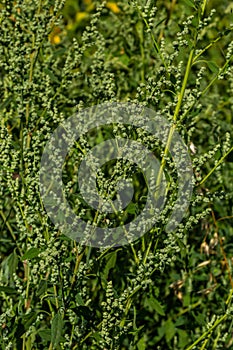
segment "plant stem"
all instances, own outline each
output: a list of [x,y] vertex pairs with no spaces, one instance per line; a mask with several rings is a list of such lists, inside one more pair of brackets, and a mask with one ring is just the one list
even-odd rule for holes
[[217,163],[207,175],[202,180],[199,185],[202,185],[209,177],[216,169],[223,161],[233,150],[233,146],[232,146],[229,151],[224,154]]
[[161,183],[163,171],[164,167],[165,167],[166,161],[165,159],[169,152],[169,150],[174,132],[176,127],[176,123],[182,103],[185,92],[186,87],[187,85],[188,79],[192,65],[194,52],[194,47],[190,52],[183,81],[182,86],[180,93],[178,97],[178,101],[176,106],[173,118],[173,122],[174,122],[171,127],[169,133],[165,148],[164,155],[162,159],[156,183],[156,188],[160,188],[159,187]]
[[215,328],[226,319],[228,315],[226,314],[223,315],[223,316],[216,320],[214,324],[209,328],[211,329],[209,329],[205,332],[190,346],[185,350],[190,350],[194,348],[199,342],[206,338],[209,334],[210,333],[212,333]]

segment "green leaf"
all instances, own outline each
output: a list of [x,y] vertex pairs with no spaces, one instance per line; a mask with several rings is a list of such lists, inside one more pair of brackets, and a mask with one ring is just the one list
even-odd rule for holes
[[159,341],[164,337],[165,333],[165,327],[163,323],[161,327],[158,327],[158,331],[157,329],[158,333],[158,337],[156,337],[157,341]]
[[209,69],[214,73],[218,73],[219,72],[219,68],[217,64],[215,62],[211,61],[206,61],[207,64]]
[[39,255],[41,251],[37,248],[31,248],[20,258],[23,260],[31,259],[38,256]]
[[5,286],[0,286],[0,292],[3,292],[7,294],[17,294],[17,291],[13,288]]
[[174,324],[170,318],[165,324],[165,337],[168,344],[174,336],[176,332],[176,329]]
[[144,25],[142,21],[138,21],[140,22],[137,22],[136,26],[136,30],[140,41],[142,44],[143,40],[143,31]]
[[187,253],[187,249],[184,243],[178,238],[177,237],[177,242],[179,246],[180,250],[181,257],[182,259],[186,257]]
[[138,341],[137,345],[137,349],[140,350],[146,350],[147,347],[145,339],[145,336],[144,336]]
[[36,328],[35,326],[31,326],[30,334],[28,335],[25,343],[26,347],[26,350],[30,350],[36,348],[32,345],[35,343],[36,339],[36,337],[37,333]]
[[2,281],[8,283],[10,279],[12,282],[13,278],[13,274],[15,273],[18,266],[18,256],[15,250],[7,257],[7,258],[3,260],[2,264],[1,264],[3,272]]
[[195,312],[192,312],[192,315],[197,323],[199,324],[197,325],[204,326],[206,322],[206,320],[203,314],[202,313],[198,313],[196,316]]
[[122,54],[124,55],[118,56],[118,60],[125,66],[127,67],[130,61],[130,59],[127,54]]
[[176,82],[176,78],[172,73],[170,76],[170,79],[173,85],[174,84],[175,86]]
[[196,9],[196,8],[195,4],[193,0],[182,0],[185,4],[195,9]]
[[162,306],[161,305],[158,301],[158,300],[153,297],[151,297],[147,299],[146,304],[152,309],[156,311],[159,315],[164,316],[165,316],[165,313]]
[[175,326],[177,327],[182,326],[186,323],[186,321],[185,317],[178,317],[175,322]]
[[52,321],[51,330],[51,341],[55,349],[58,346],[62,335],[63,324],[63,320],[61,314],[58,312],[54,317]]
[[80,294],[81,293],[77,293],[75,298],[76,302],[79,306],[84,306],[85,304]]
[[177,330],[179,337],[179,348],[184,349],[187,345],[189,342],[189,337],[188,333],[184,330],[180,329]]
[[106,280],[108,277],[110,269],[114,268],[116,263],[117,256],[117,252],[115,251],[110,253],[105,256],[105,262],[106,260],[105,266],[103,272],[103,276]]
[[42,295],[43,294],[47,291],[47,280],[41,280],[37,289],[36,294],[38,296]]
[[137,204],[134,204],[132,201],[127,207],[126,211],[128,212],[126,213],[132,214],[136,214],[137,208]]
[[62,49],[57,49],[57,50],[53,52],[53,57],[56,58],[63,55],[67,50],[66,48],[60,48]]
[[196,63],[194,64],[201,63],[205,63],[212,72],[216,74],[219,72],[219,68],[217,64],[216,63],[212,61],[203,60],[199,60],[194,62]]
[[13,97],[12,96],[8,96],[6,100],[0,104],[0,110],[2,110],[8,106],[13,99]]
[[25,331],[27,331],[33,322],[36,320],[37,316],[37,312],[32,312],[28,314],[22,316],[22,321]]
[[163,22],[167,20],[167,16],[163,18],[153,27],[156,28]]
[[92,337],[98,341],[96,342],[100,342],[102,339],[102,338],[99,333],[100,332],[96,332],[92,334]]
[[43,69],[44,73],[48,75],[52,82],[54,82],[58,84],[60,84],[59,80],[57,78],[52,71],[46,68]]
[[189,306],[191,301],[190,298],[190,293],[188,293],[184,295],[183,298],[183,305],[184,307],[188,307]]
[[45,341],[50,342],[51,340],[51,331],[48,329],[42,329],[38,331],[38,333],[42,340]]

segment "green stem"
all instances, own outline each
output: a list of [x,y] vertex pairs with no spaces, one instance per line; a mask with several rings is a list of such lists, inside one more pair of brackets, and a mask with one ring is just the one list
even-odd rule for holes
[[223,161],[233,150],[233,146],[232,146],[229,151],[224,154],[217,163],[207,175],[202,180],[199,185],[202,185],[209,177],[216,169]]
[[230,63],[233,57],[233,54],[225,63],[223,67],[219,70],[218,74],[212,79],[206,88],[202,91],[201,92],[199,99],[194,101],[192,104],[182,117],[180,121],[184,120],[186,117],[188,115],[195,105],[200,98],[201,96],[205,95],[210,88],[215,82],[218,78],[220,74],[222,74],[227,67]]
[[190,346],[185,350],[190,350],[194,348],[197,344],[208,336],[209,336],[209,333],[212,333],[215,328],[227,318],[227,314],[224,314],[223,316],[216,320],[214,324],[209,328],[211,329],[209,329],[205,332]]
[[[137,265],[139,265],[139,260],[137,256],[136,252],[132,243],[131,241],[130,243],[129,243],[134,256],[134,259]],[[117,211],[113,203],[111,201],[111,205],[113,209],[115,214],[117,214]],[[126,239],[128,235],[128,233],[124,225],[122,227],[125,233]]]
[[209,334],[203,343],[203,344],[200,350],[205,350],[207,344],[210,339],[210,338],[212,334],[212,332],[209,333]]
[[53,286],[55,298],[56,309],[58,310],[59,309],[59,305],[57,291],[56,285]]
[[195,56],[193,60],[193,65],[197,60],[197,59],[211,47],[221,39],[221,37],[217,37],[216,39],[211,42],[203,49]]
[[23,256],[22,250],[21,249],[17,241],[17,239],[15,235],[11,226],[7,220],[6,216],[5,215],[1,209],[0,213],[3,219],[3,223],[6,224],[7,227],[13,239],[14,240],[18,250],[19,250],[21,256]]
[[184,77],[180,93],[178,97],[178,101],[175,110],[174,114],[173,119],[174,124],[170,128],[168,137],[167,142],[165,148],[164,155],[162,159],[156,183],[156,188],[160,188],[159,187],[161,183],[163,172],[164,166],[165,168],[166,161],[165,159],[169,152],[169,150],[174,132],[176,127],[176,123],[182,103],[185,92],[186,87],[187,85],[188,79],[192,65],[194,52],[194,47],[190,52],[188,60]]
[[177,318],[186,313],[189,312],[200,305],[201,305],[202,301],[201,303],[201,300],[198,300],[196,303],[192,304],[188,307],[182,310],[176,315],[174,319],[176,320]]
[[27,261],[24,261],[24,271],[25,277],[24,277],[26,281],[27,285],[26,286],[26,290],[24,304],[24,305],[26,312],[29,307],[29,296],[30,280],[30,268]]
[[226,61],[224,65],[219,71],[216,75],[208,85],[202,92],[201,95],[204,95],[215,82],[219,77],[220,74],[221,76],[222,72],[223,74],[225,70],[229,64],[233,57],[233,55],[231,55],[231,57]]
[[[85,251],[85,250],[80,254],[77,253],[76,256],[75,268],[74,269],[71,282],[71,288],[73,287],[76,277],[79,266]],[[77,250],[76,246],[76,242],[75,245],[75,247]]]
[[184,95],[188,80],[189,75],[191,70],[193,59],[194,51],[194,47],[190,52],[187,65],[186,68],[185,74],[181,90],[176,107],[175,112],[173,117],[173,121],[176,122],[181,106],[183,99]]
[[205,11],[206,3],[207,5],[207,0],[203,0],[202,6],[201,9],[201,16],[203,16]]
[[[158,53],[164,66],[166,70],[166,72],[168,72],[168,68],[164,58],[161,52],[158,44],[154,36],[151,32],[151,37],[155,48],[157,53]],[[143,19],[144,22],[147,28],[147,29],[151,31],[151,30],[151,29],[147,21],[142,14],[142,13],[138,6],[137,5],[137,9]]]

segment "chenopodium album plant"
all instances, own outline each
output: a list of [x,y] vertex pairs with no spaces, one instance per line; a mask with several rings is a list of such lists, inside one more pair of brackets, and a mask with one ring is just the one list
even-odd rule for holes
[[[233,341],[231,326],[232,308],[231,248],[232,190],[232,145],[231,141],[233,102],[232,96],[233,86],[232,54],[233,50],[231,4],[227,1],[209,3],[195,0],[173,1],[124,1],[118,2],[86,1],[4,1],[0,5],[1,140],[1,200],[0,205],[1,223],[0,343],[2,349],[220,349],[231,348]],[[66,155],[62,170],[63,192],[74,213],[95,229],[124,227],[143,213],[148,195],[162,180],[166,182],[164,205],[155,225],[135,239],[134,232],[126,244],[115,246],[107,245],[103,236],[99,245],[94,246],[85,241],[85,231],[77,232],[77,236],[82,235],[86,244],[71,238],[54,223],[45,208],[40,187],[41,158],[52,134],[72,116],[76,115],[77,122],[91,106],[104,106],[108,103],[126,103],[154,111],[169,122],[169,128],[162,140],[148,130],[135,126],[138,115],[134,116],[133,124],[110,123],[89,129],[75,141]],[[155,156],[159,164],[157,177],[146,178],[136,161],[130,161],[125,157],[109,157],[96,174],[96,188],[101,197],[116,200],[118,190],[124,191],[118,180],[131,181],[133,193],[130,203],[123,210],[101,211],[87,204],[82,195],[78,181],[79,166],[93,148],[110,139],[122,139],[141,144]],[[189,184],[193,189],[188,206],[173,231],[166,230],[179,196],[180,177],[171,148],[174,133],[178,133],[192,162],[193,175]],[[55,197],[61,220],[67,217],[62,205]],[[60,158],[55,148],[51,162]],[[88,188],[87,198],[94,196],[92,189]],[[93,159],[89,157],[90,166],[95,165]]]

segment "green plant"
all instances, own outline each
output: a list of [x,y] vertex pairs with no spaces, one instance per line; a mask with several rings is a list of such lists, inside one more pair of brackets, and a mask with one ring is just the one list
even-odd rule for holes
[[[0,208],[1,221],[0,316],[0,344],[3,349],[187,349],[230,349],[232,342],[231,325],[232,307],[231,303],[233,286],[231,274],[232,192],[232,145],[231,141],[233,101],[231,5],[226,1],[217,2],[213,5],[204,1],[120,1],[115,4],[98,1],[57,1],[41,0],[36,2],[3,0],[1,4],[0,57],[1,96],[0,111],[1,115]],[[126,135],[151,149],[160,161],[160,170],[156,185],[161,183],[162,170],[166,174],[168,200],[156,226],[135,242],[125,246],[103,248],[85,247],[70,239],[52,224],[44,208],[39,189],[39,175],[42,152],[53,130],[72,115],[89,107],[108,102],[132,102],[153,109],[169,121],[171,128],[164,147],[156,138],[124,125],[111,125],[92,130],[76,143],[67,156],[63,169],[64,187],[71,206],[83,212],[83,218],[104,225],[109,222],[113,225],[136,217],[143,207],[147,189],[142,173],[131,164],[119,162],[107,163],[99,172],[99,191],[112,191],[113,198],[118,175],[126,173],[135,180],[135,200],[124,217],[108,216],[86,208],[79,195],[77,181],[77,167],[87,149],[111,137]],[[175,231],[167,233],[165,229],[176,199],[178,187],[177,171],[169,150],[175,130],[179,133],[189,150],[194,172],[194,189],[188,212]],[[83,22],[80,16],[74,19],[72,11],[88,13]]]

